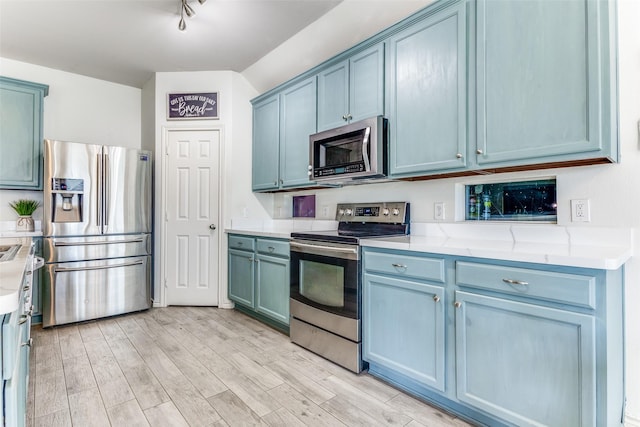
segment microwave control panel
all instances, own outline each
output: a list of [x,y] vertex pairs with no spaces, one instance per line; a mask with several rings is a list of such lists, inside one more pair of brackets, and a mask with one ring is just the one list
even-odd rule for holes
[[339,167],[320,168],[314,169],[314,178],[317,178],[327,176],[333,176],[361,172],[365,171],[365,167],[364,162],[360,162],[356,163],[353,163],[345,166]]

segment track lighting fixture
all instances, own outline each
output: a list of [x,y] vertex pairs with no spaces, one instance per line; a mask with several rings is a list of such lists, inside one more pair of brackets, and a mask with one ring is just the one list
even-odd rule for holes
[[[194,10],[187,2],[187,0],[180,0],[180,20],[178,26],[180,31],[186,31],[186,23],[184,17],[185,13],[188,17],[192,17],[196,14]],[[202,6],[207,0],[197,0]]]

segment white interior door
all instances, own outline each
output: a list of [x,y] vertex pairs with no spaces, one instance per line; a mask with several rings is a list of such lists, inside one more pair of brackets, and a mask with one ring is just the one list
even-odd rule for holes
[[219,176],[220,130],[173,130],[168,133],[165,183],[166,193],[164,246],[165,262],[165,289],[166,305],[218,306],[218,256],[220,231],[218,227],[219,197]]

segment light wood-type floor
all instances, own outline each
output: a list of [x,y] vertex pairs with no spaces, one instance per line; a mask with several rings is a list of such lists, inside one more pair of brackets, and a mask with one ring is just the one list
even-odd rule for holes
[[79,427],[102,426],[302,426],[464,426],[468,424],[407,395],[367,374],[356,375],[291,343],[288,337],[236,311],[212,308],[168,307],[83,324],[45,329],[34,325],[27,417],[27,426],[70,426]]

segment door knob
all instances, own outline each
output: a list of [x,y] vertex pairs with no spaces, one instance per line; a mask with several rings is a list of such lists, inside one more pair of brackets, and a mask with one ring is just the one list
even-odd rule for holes
[[209,227],[211,230],[216,230],[216,226],[214,224],[210,224]]

